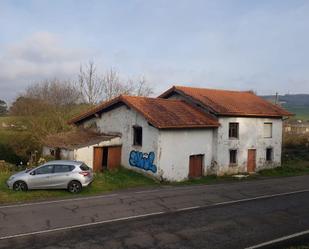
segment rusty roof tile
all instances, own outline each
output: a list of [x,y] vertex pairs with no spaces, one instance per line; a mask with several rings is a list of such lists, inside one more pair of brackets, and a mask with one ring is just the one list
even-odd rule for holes
[[84,120],[92,117],[96,114],[103,112],[115,105],[122,103],[134,109],[145,117],[148,122],[158,129],[168,129],[175,128],[173,129],[186,128],[199,128],[216,127],[219,125],[216,119],[181,100],[168,100],[164,99],[121,95],[118,97],[102,104],[72,119],[69,123],[76,124]]
[[211,110],[214,113],[218,115],[229,116],[250,116],[273,117],[291,116],[293,114],[280,107],[269,102],[249,91],[239,91],[221,90],[215,89],[199,88],[179,86],[174,86],[159,96],[159,98],[167,98],[175,92],[188,97]]

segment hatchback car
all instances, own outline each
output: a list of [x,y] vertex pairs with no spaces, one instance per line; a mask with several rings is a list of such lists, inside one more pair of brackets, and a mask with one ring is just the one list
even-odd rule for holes
[[60,160],[55,161],[51,161],[32,169],[26,169],[26,170],[13,175],[7,180],[7,186],[11,189],[18,191],[25,191],[29,189],[68,189],[69,192],[73,193],[77,193],[81,191],[83,187],[89,186],[93,180],[93,174],[92,169],[82,162],[78,161]]

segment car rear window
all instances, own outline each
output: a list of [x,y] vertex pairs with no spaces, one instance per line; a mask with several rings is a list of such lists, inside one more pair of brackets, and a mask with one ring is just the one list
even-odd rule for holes
[[76,166],[70,165],[55,165],[54,168],[54,173],[59,173],[68,172],[72,171],[75,167]]
[[81,170],[85,171],[90,170],[90,166],[89,168],[86,164],[83,163],[80,167]]

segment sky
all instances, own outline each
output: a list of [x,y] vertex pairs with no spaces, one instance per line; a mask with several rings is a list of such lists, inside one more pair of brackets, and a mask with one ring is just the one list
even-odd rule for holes
[[94,60],[99,72],[103,72],[111,68],[118,71],[123,79],[144,76],[153,87],[156,95],[174,85],[182,85],[213,88],[241,90],[253,90],[259,94],[309,93],[309,0],[261,0],[257,1],[239,0],[115,0],[108,1],[82,0],[0,0],[0,99],[10,102],[30,84],[51,78],[68,79],[76,79],[80,65]]

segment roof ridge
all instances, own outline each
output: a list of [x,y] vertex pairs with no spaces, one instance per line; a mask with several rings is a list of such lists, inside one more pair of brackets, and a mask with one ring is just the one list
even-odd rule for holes
[[127,98],[127,97],[130,98],[141,98],[155,100],[162,101],[175,102],[179,102],[184,100],[176,99],[164,99],[156,97],[139,96],[125,95],[121,95],[122,97]]
[[182,88],[186,88],[202,90],[218,91],[229,92],[244,93],[248,93],[256,95],[250,90],[232,90],[222,89],[214,88],[200,87],[188,86],[174,85],[173,87],[176,89]]

